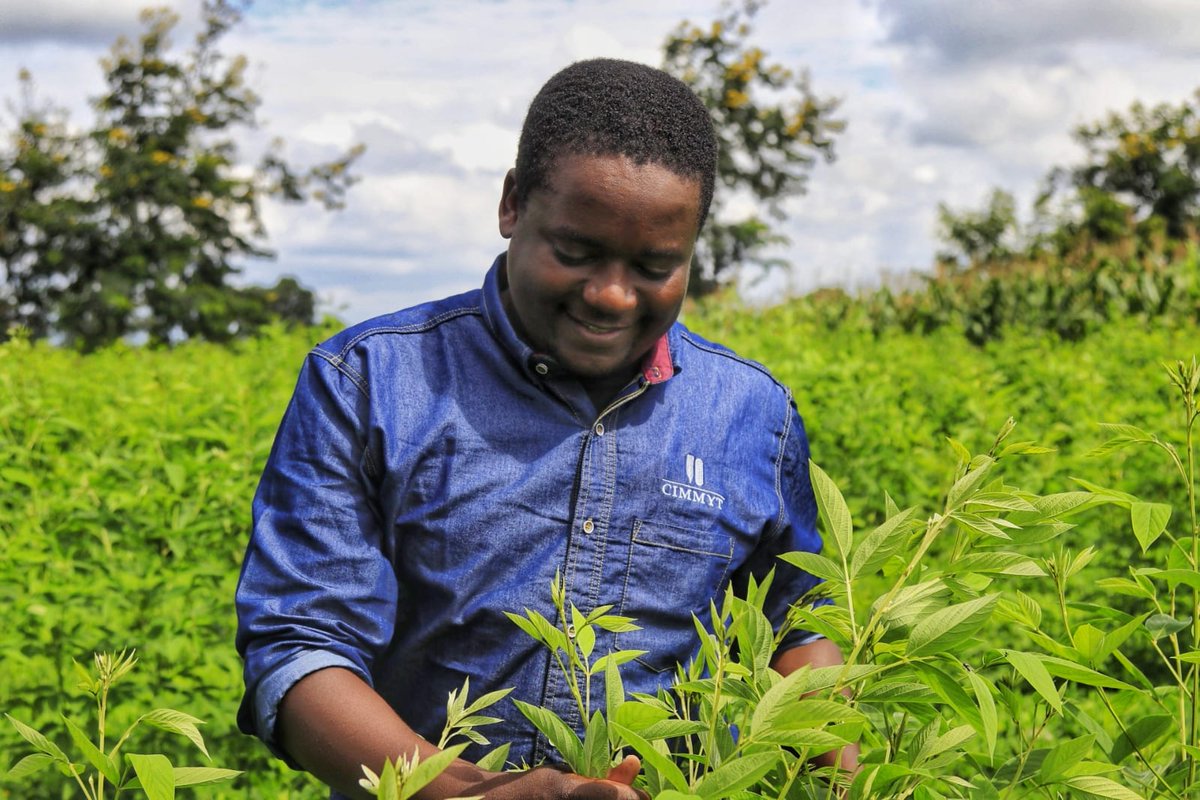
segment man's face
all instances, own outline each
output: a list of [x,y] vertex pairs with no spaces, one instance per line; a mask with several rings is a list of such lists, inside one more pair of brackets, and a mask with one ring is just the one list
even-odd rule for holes
[[642,358],[677,318],[685,294],[699,217],[700,184],[655,164],[638,165],[623,156],[563,156],[558,160],[545,185],[531,192],[523,208],[518,208],[513,171],[506,177],[499,215],[500,233],[508,239],[506,309],[516,330],[534,350],[550,355],[591,388],[616,393],[636,372]]

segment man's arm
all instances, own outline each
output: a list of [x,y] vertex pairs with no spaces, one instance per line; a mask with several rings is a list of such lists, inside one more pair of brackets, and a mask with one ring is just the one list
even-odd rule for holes
[[[806,665],[816,668],[844,664],[843,655],[837,645],[825,638],[820,639],[779,652],[773,658],[771,665],[776,671],[785,676]],[[830,751],[813,759],[813,763],[819,766],[832,766],[839,764],[838,756],[840,752],[840,765],[843,770],[853,772],[857,770],[858,764],[859,748],[857,744],[853,744],[838,751]]]
[[[418,752],[423,761],[439,751],[412,730],[373,689],[348,669],[328,668],[306,675],[288,691],[279,707],[276,735],[284,750],[304,768],[346,796],[365,799],[371,797],[358,785],[364,763],[378,773],[385,760]],[[417,795],[422,800],[440,800],[451,797],[484,795],[489,800],[568,798],[572,800],[643,800],[647,796],[629,786],[640,770],[640,762],[632,756],[610,771],[608,780],[588,779],[550,767],[515,773],[488,772],[460,758]]]

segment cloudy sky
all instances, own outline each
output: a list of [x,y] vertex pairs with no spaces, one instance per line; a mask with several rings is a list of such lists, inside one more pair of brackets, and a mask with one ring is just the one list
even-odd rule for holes
[[[557,69],[583,57],[611,56],[658,64],[664,36],[682,19],[707,24],[720,10],[714,0],[257,0],[221,49],[249,56],[252,83],[262,96],[263,133],[245,138],[246,154],[255,154],[270,135],[282,135],[295,162],[329,159],[357,142],[367,145],[346,210],[332,215],[314,207],[269,207],[265,213],[276,260],[246,264],[246,279],[262,283],[290,273],[317,291],[325,306],[348,322],[476,286],[494,255],[503,248],[494,217],[503,173],[512,163],[523,111],[541,83]],[[757,298],[829,285],[867,286],[887,274],[929,267],[934,252],[937,203],[977,208],[994,185],[1015,192],[1025,210],[1048,169],[1078,158],[1070,130],[1134,102],[1180,102],[1200,85],[1200,3],[1190,0],[923,0],[774,0],[756,16],[753,39],[776,62],[809,70],[816,94],[839,97],[847,130],[837,141],[837,161],[816,166],[807,193],[786,203],[789,271],[743,288]],[[99,59],[117,34],[136,33],[142,0],[0,0],[0,101],[16,98],[18,69],[32,71],[41,96],[66,107],[76,122],[88,122],[87,97],[100,91]],[[183,19],[177,39],[185,44],[196,29],[200,0],[157,0],[176,9]],[[12,125],[12,111],[0,103],[0,131]]]

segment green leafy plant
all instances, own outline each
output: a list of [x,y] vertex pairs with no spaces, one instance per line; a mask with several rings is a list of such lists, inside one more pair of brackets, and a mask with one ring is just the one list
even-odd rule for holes
[[95,675],[80,667],[81,688],[95,699],[97,711],[97,736],[94,743],[80,725],[65,716],[64,721],[82,761],[71,758],[55,743],[35,729],[6,714],[16,731],[37,751],[20,760],[5,776],[8,781],[19,781],[52,765],[76,783],[87,800],[104,800],[107,786],[112,785],[114,797],[126,791],[140,791],[152,800],[171,800],[177,788],[225,783],[240,775],[239,771],[209,767],[175,767],[165,755],[128,753],[121,750],[139,727],[154,728],[183,736],[208,758],[208,752],[198,727],[202,720],[176,710],[160,708],[141,715],[123,731],[111,748],[106,751],[109,694],[112,687],[132,670],[137,661],[133,652],[97,653],[94,658]]
[[581,719],[588,721],[582,741],[566,722],[552,711],[518,700],[516,706],[559,752],[568,766],[579,775],[601,778],[606,776],[619,751],[618,740],[610,730],[603,712],[592,709],[592,678],[598,674],[604,673],[606,710],[612,718],[625,695],[617,667],[641,655],[646,651],[615,651],[593,659],[597,629],[618,633],[639,629],[630,618],[609,614],[612,605],[599,606],[586,615],[567,599],[561,576],[556,574],[550,588],[557,619],[557,626],[535,610],[525,609],[525,617],[506,611],[507,616],[526,633],[550,649],[558,667],[566,679]]

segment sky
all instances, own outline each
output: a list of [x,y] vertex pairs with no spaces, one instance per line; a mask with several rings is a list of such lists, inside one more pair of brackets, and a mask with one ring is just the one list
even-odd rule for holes
[[[241,136],[243,153],[253,161],[273,136],[284,138],[287,158],[300,165],[335,158],[357,142],[367,145],[344,211],[269,203],[263,211],[275,259],[246,262],[243,280],[263,284],[291,274],[317,293],[322,309],[350,322],[476,287],[504,243],[497,231],[496,212],[503,175],[512,166],[523,112],[541,84],[558,69],[580,59],[606,55],[659,65],[663,40],[681,20],[707,25],[722,9],[711,0],[256,0],[219,48],[250,58],[250,82],[262,98],[260,131]],[[1026,212],[1050,169],[1080,160],[1072,130],[1134,103],[1180,103],[1200,85],[1200,3],[1190,0],[772,0],[753,19],[752,43],[766,50],[768,59],[809,74],[814,94],[840,99],[836,117],[847,122],[832,163],[817,163],[804,194],[787,200],[781,231],[791,241],[776,252],[791,268],[741,276],[740,291],[750,302],[765,302],[827,286],[866,289],[892,277],[930,268],[937,248],[937,204],[979,209],[994,186],[1011,191]],[[141,0],[0,0],[0,132],[11,126],[21,67],[32,72],[39,96],[63,106],[80,126],[92,119],[87,100],[102,89],[99,61],[117,35],[138,33]],[[158,0],[182,17],[174,39],[185,46],[198,28],[200,0]]]

